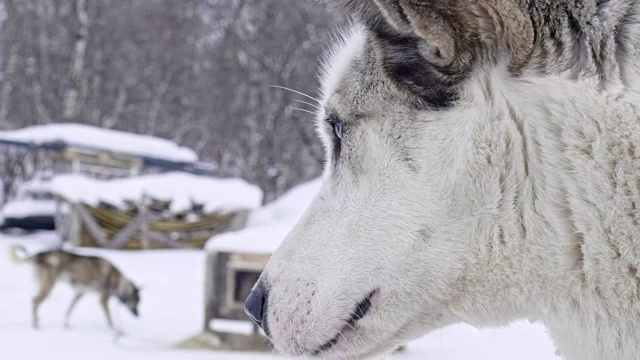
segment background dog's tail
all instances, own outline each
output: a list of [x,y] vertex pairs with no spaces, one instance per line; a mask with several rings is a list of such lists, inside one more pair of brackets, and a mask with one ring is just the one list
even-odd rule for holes
[[27,251],[23,246],[19,245],[13,245],[11,249],[11,259],[14,263],[18,264],[28,262],[28,255]]

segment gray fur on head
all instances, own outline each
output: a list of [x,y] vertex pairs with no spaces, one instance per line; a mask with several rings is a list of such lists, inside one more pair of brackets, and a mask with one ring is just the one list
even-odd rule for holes
[[518,319],[538,319],[547,326],[560,353],[568,360],[636,360],[640,351],[640,108],[640,6],[636,1],[510,0],[339,0],[331,3],[359,20],[333,52],[324,71],[322,108],[318,113],[317,129],[326,149],[325,181],[320,193],[270,261],[261,279],[264,319],[273,343],[285,353],[321,356],[326,359],[363,359],[453,323],[466,323],[482,327],[504,325]]

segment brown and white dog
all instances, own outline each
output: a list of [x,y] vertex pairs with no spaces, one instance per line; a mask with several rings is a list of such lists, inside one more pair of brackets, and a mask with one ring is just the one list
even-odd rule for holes
[[115,296],[134,316],[138,317],[138,305],[140,301],[140,290],[128,279],[123,275],[121,271],[108,261],[99,257],[81,255],[58,249],[39,253],[32,255],[28,255],[26,249],[21,246],[14,246],[11,253],[12,259],[15,263],[30,263],[35,267],[39,288],[37,295],[33,298],[32,317],[32,324],[34,328],[39,328],[38,308],[48,296],[56,283],[60,280],[68,281],[74,289],[76,293],[65,315],[65,327],[69,326],[70,315],[78,302],[86,293],[97,293],[100,297],[100,303],[107,319],[109,327],[113,329],[113,323],[108,304],[109,297]]

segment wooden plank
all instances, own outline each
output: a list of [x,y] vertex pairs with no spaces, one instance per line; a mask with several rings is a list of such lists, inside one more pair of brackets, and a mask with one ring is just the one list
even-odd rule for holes
[[120,231],[115,235],[113,239],[110,240],[105,230],[97,223],[95,219],[83,205],[79,204],[75,204],[73,207],[74,211],[79,215],[87,229],[98,245],[103,247],[112,249],[121,248],[137,233],[139,229],[146,221],[146,214],[141,214],[130,222]]
[[87,228],[89,232],[96,242],[99,245],[106,248],[111,248],[108,237],[106,233],[97,223],[90,213],[85,209],[83,205],[79,204],[74,204],[73,208],[79,215],[82,221]]
[[146,217],[145,214],[140,214],[130,222],[120,231],[116,234],[111,241],[111,246],[114,248],[122,248],[140,229],[146,221]]
[[81,233],[82,232],[81,225],[81,220],[79,215],[74,207],[70,203],[70,212],[68,221],[69,223],[69,227],[68,231],[69,239],[74,246],[82,246]]
[[214,281],[214,272],[216,261],[216,254],[212,253],[208,253],[206,256],[205,271],[205,280],[204,303],[204,318],[203,331],[205,332],[210,331],[210,323],[216,316],[215,300],[213,295]]
[[143,194],[141,201],[140,207],[140,215],[146,220],[141,223],[140,233],[141,231],[141,241],[143,250],[149,249],[150,245],[149,233],[148,214],[148,199],[146,195],[147,194]]
[[56,197],[55,202],[56,200],[56,205],[54,221],[56,230],[62,240],[63,243],[70,240],[70,233],[69,235],[71,214],[67,214],[65,217],[62,211],[62,200],[60,197]]
[[216,318],[229,319],[247,319],[246,314],[244,317],[237,317],[235,316],[229,317],[227,313],[226,294],[228,290],[227,281],[227,265],[230,256],[226,253],[210,253],[207,258],[207,264],[205,284],[205,322],[204,326],[205,330],[210,330],[209,325],[210,321]]

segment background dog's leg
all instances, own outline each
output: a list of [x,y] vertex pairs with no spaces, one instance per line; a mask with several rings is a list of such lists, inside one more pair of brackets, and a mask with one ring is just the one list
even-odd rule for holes
[[112,340],[114,345],[117,345],[120,339],[124,337],[125,335],[126,334],[122,331],[114,328],[113,331],[113,335]]
[[111,329],[113,329],[113,324],[108,304],[109,296],[104,294],[100,296],[100,302],[102,306],[104,312],[107,319],[108,324]]
[[79,300],[83,297],[84,293],[82,292],[77,292],[74,297],[68,308],[67,313],[66,311],[64,322],[64,326],[65,328],[69,328],[70,323],[70,318],[71,314]]
[[32,314],[32,327],[38,329],[39,327],[38,308],[47,297],[50,293],[55,283],[55,276],[53,272],[49,269],[38,269],[38,276],[40,287],[38,294],[34,297],[33,301]]

